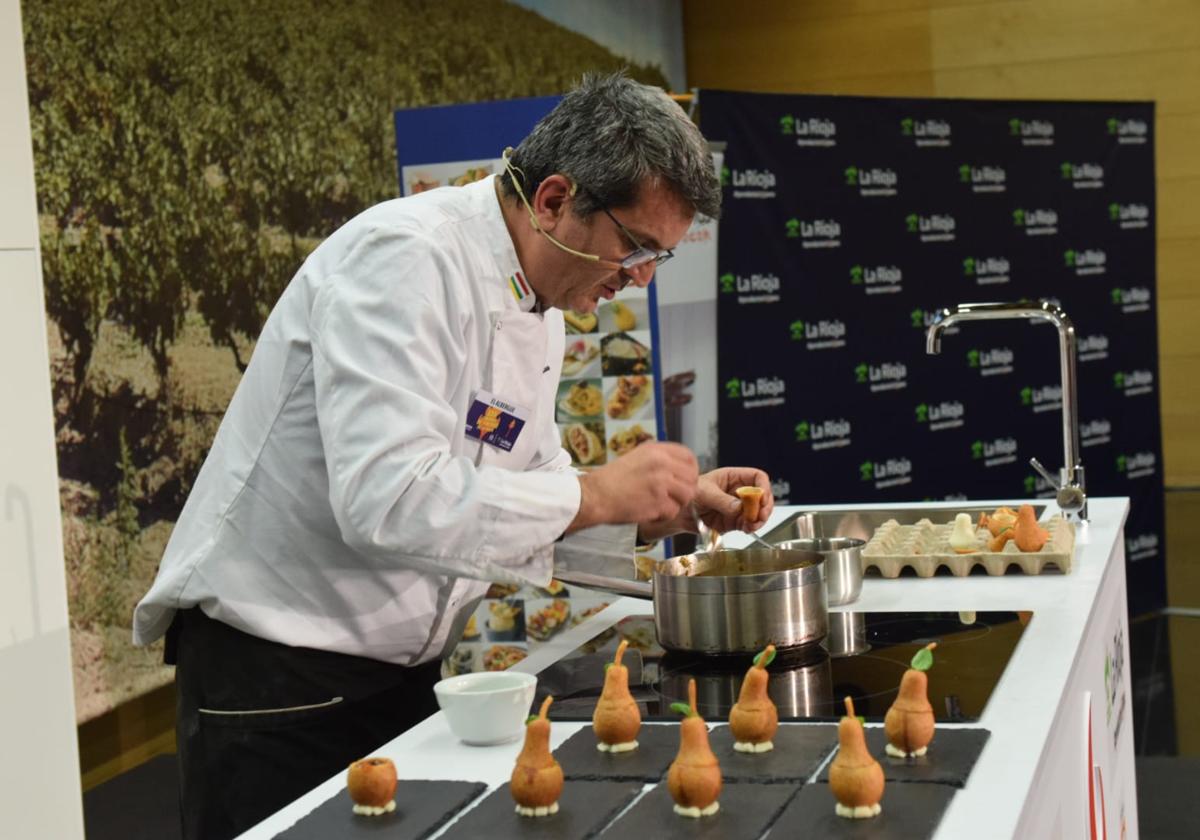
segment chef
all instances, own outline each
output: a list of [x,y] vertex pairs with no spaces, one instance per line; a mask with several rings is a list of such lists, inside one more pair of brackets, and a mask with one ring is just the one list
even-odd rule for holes
[[[760,528],[772,510],[768,477],[756,468],[725,468],[700,476],[693,453],[678,444],[649,442],[585,475],[572,469],[554,423],[554,403],[564,350],[563,308],[587,314],[631,283],[644,288],[698,215],[717,216],[721,194],[706,144],[690,119],[661,91],[618,76],[586,78],[505,159],[503,175],[376,205],[337,230],[308,257],[271,312],[165,552],[156,580],[134,612],[134,641],[143,645],[167,635],[167,659],[177,664],[177,729],[185,838],[233,837],[436,710],[431,684],[490,581],[546,585],[556,563],[631,562],[636,542],[697,529],[697,516],[718,530]],[[749,484],[766,491],[758,522],[743,522],[734,489]]]

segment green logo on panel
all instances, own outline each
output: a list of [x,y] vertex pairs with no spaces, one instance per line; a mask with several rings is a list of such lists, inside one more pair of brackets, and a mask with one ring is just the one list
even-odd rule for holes
[[969,183],[971,180],[971,168],[969,164],[964,164],[959,167],[960,182],[965,183]]
[[790,324],[791,339],[794,341],[804,340],[805,336],[805,323],[801,320],[796,320]]
[[863,383],[867,382],[868,372],[868,365],[864,363],[856,366],[854,369],[856,379],[856,383]]
[[845,180],[847,185],[854,186],[858,185],[858,169],[854,166],[849,166],[844,171]]
[[730,293],[735,291],[735,276],[731,273],[727,273],[720,276],[719,281],[722,293]]
[[911,233],[918,231],[919,221],[919,216],[914,213],[906,216],[907,231]]
[[874,474],[874,463],[867,461],[859,465],[860,475],[860,479],[863,481],[869,481],[873,480]]
[[900,121],[902,136],[912,136],[914,128],[914,118],[905,118]]
[[922,329],[925,327],[925,311],[921,309],[915,309],[910,312],[910,319],[912,327]]
[[786,135],[790,135],[794,133],[795,118],[790,114],[786,114],[779,118],[780,133]]
[[980,351],[973,349],[967,352],[968,366],[971,368],[978,368],[980,365]]
[[1025,225],[1025,210],[1019,208],[1012,211],[1013,222],[1015,226],[1022,227]]
[[741,381],[737,378],[732,378],[725,383],[725,388],[727,397],[732,398],[736,398],[740,396],[741,392]]
[[983,457],[984,445],[981,440],[976,440],[971,445],[972,459],[980,459]]
[[800,221],[796,218],[790,218],[785,223],[786,238],[799,238],[800,234]]
[[852,285],[861,285],[864,280],[864,271],[861,265],[856,265],[851,267],[850,272],[851,281]]
[[1113,304],[1120,305],[1123,301],[1123,291],[1119,288],[1113,288],[1110,293]]
[[1125,374],[1121,372],[1116,372],[1113,377],[1114,387],[1119,390],[1123,390],[1125,386]]
[[968,257],[962,261],[964,276],[971,277],[975,275],[976,266],[976,262],[974,258]]
[[1036,485],[1036,477],[1032,475],[1028,475],[1023,479],[1024,494],[1028,496],[1032,495],[1035,491]]
[[1064,263],[1066,267],[1074,267],[1076,263],[1077,252],[1073,249],[1067,249],[1063,254]]
[[922,403],[915,407],[916,422],[921,423],[927,422],[929,410],[927,404]]
[[1032,404],[1032,400],[1033,392],[1031,387],[1024,387],[1019,392],[1022,405],[1028,406]]
[[795,440],[798,442],[809,441],[809,436],[810,424],[806,421],[802,421],[794,426]]

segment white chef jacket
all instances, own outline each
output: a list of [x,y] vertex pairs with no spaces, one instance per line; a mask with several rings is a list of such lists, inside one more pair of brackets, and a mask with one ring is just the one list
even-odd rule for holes
[[[534,312],[534,295],[518,300],[520,266],[494,191],[494,177],[464,187],[441,189],[379,204],[351,220],[316,248],[290,283],[268,319],[167,547],[155,581],[134,612],[134,642],[146,645],[164,633],[177,609],[200,606],[207,615],[248,633],[285,644],[348,653],[406,665],[437,658],[449,642],[456,611],[484,594],[489,580],[546,585],[551,577],[554,545],[579,510],[580,488],[554,424],[554,403],[563,355],[563,323],[560,311]],[[507,452],[465,436],[465,416],[478,389],[526,409],[530,416],[513,449]],[[611,557],[632,558],[635,528],[594,530],[559,544],[586,543]]]

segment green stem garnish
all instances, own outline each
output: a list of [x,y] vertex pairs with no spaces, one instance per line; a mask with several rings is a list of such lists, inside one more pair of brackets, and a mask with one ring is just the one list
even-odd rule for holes
[[528,716],[525,723],[527,725],[539,719],[539,716],[535,714]]
[[[775,659],[777,652],[773,645],[768,645],[768,647],[754,657],[753,662],[754,666],[764,668],[768,667]],[[765,661],[762,661],[765,653],[766,655]]]
[[933,656],[932,651],[937,646],[937,642],[931,642],[915,654],[911,661],[911,668],[920,671],[926,671],[933,666]]
[[687,717],[694,717],[696,714],[690,705],[680,702],[675,702],[670,705],[671,710]]

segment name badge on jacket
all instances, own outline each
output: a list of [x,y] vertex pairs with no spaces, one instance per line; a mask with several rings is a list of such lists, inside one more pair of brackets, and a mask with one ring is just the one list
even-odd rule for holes
[[466,416],[465,433],[467,438],[480,441],[504,451],[512,450],[529,416],[529,412],[519,406],[506,402],[495,397],[487,391],[479,390],[474,395]]

